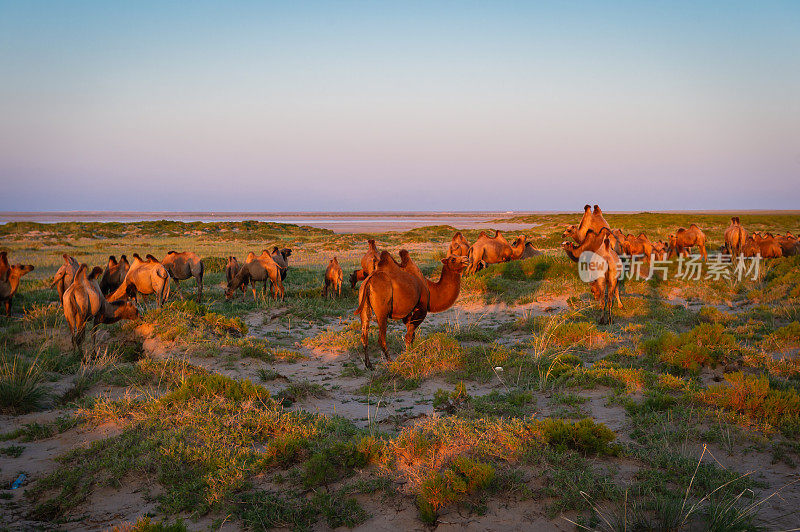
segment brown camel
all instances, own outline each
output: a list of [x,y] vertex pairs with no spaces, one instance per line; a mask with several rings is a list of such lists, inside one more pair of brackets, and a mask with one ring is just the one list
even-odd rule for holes
[[99,283],[99,286],[103,294],[106,295],[116,290],[122,283],[130,267],[127,257],[123,254],[118,262],[114,255],[109,257],[108,263]]
[[795,238],[792,234],[787,232],[787,235],[781,235],[775,238],[775,239],[781,247],[783,256],[792,256],[796,255],[800,253],[800,245],[797,238]]
[[[257,300],[257,294],[256,283],[260,281],[263,282],[263,292],[266,293],[268,280],[270,284],[270,292],[277,302],[278,297],[284,299],[285,294],[281,274],[281,267],[273,259],[270,253],[264,250],[260,256],[255,256],[252,252],[248,254],[248,261],[241,267],[233,278],[228,283],[225,292],[226,299],[231,299],[236,289],[249,283],[253,293],[254,301]],[[252,254],[253,259],[249,260]]]
[[459,230],[453,235],[448,251],[448,256],[467,256],[469,251],[469,243],[465,238]]
[[343,272],[336,256],[330,260],[324,276],[324,286],[322,292],[323,297],[327,297],[329,288],[332,296],[335,289],[337,298],[341,295],[341,287],[343,279]]
[[674,255],[680,255],[687,256],[693,246],[698,246],[704,263],[707,259],[706,244],[706,237],[702,230],[695,224],[691,224],[689,229],[680,228],[674,233],[669,235],[669,252],[668,257],[670,258]]
[[197,287],[197,303],[200,304],[202,299],[204,268],[204,264],[198,255],[192,252],[181,252],[169,251],[167,255],[162,262],[170,276],[176,283],[179,295],[183,300],[183,295],[180,286],[180,281],[194,277]]
[[520,245],[524,243],[524,247],[519,259],[525,259],[533,257],[542,255],[544,253],[542,251],[534,247],[532,243],[524,241],[525,240],[521,241],[521,238],[527,238],[523,236],[516,239],[514,241],[511,245],[513,249],[518,249]]
[[3,250],[0,254],[0,302],[4,304],[6,316],[10,316],[10,311],[13,299],[18,289],[21,277],[34,270],[34,266],[19,264],[10,265],[7,258],[7,252]]
[[[441,261],[450,265],[448,268],[443,267],[442,273],[447,269],[448,275],[440,277],[439,281],[435,282],[429,280],[412,260],[408,251],[402,248],[399,253],[401,258],[400,267],[406,271],[415,275],[423,281],[426,285],[430,294],[428,313],[437,313],[449,309],[454,303],[460,292],[460,278],[463,271],[468,265],[469,261],[467,257],[461,257],[462,267],[458,268],[458,261],[459,257],[450,256]],[[454,282],[456,278],[456,274],[458,278],[458,282]]]
[[[591,230],[588,231],[582,243],[578,245],[574,243],[567,241],[562,242],[562,248],[570,259],[577,263],[584,252],[592,252],[601,255],[604,259],[608,260],[605,253],[600,253],[605,249],[607,241],[611,252],[616,257],[616,261],[613,266],[614,275],[617,276],[622,265],[619,259],[619,253],[615,250],[615,245],[621,248],[621,242],[615,242],[615,238],[609,229],[603,228],[599,234]],[[616,280],[614,283],[615,290],[613,292],[620,308],[624,308],[619,296],[619,292],[616,288]]]
[[361,270],[355,270],[350,277],[351,288],[355,291],[356,283],[365,280],[376,268],[381,253],[378,249],[374,239],[368,239],[368,249],[361,260]]
[[747,237],[747,232],[741,225],[739,217],[731,217],[731,223],[724,232],[725,249],[728,255],[735,256],[739,255]]
[[285,248],[279,249],[276,245],[272,251],[271,255],[273,259],[281,268],[281,279],[284,281],[288,272],[288,257],[292,255],[292,250],[289,248]]
[[613,320],[612,313],[615,298],[621,308],[623,307],[619,298],[618,275],[618,268],[621,263],[619,257],[615,252],[609,238],[607,236],[600,247],[595,253],[604,259],[607,266],[604,272],[596,279],[590,282],[590,289],[596,301],[602,301],[603,306],[600,319],[598,320],[600,324],[612,324]]
[[72,283],[80,265],[76,260],[67,254],[63,254],[62,256],[64,263],[57,271],[51,286],[55,286],[59,295],[59,301],[61,301],[64,292]]
[[[386,359],[389,360],[386,338],[388,319],[402,320],[407,326],[405,341],[407,350],[413,341],[416,329],[422,322],[429,311],[434,312],[444,310],[453,304],[459,293],[461,275],[468,261],[463,257],[448,257],[442,260],[443,266],[439,281],[435,283],[428,281],[414,265],[411,273],[399,265],[385,250],[381,255],[377,270],[364,281],[359,292],[359,308],[355,313],[361,317],[362,334],[361,338],[364,349],[365,364],[368,369],[372,367],[368,354],[368,335],[369,323],[373,313],[379,328],[379,343]],[[405,261],[408,268],[410,261]]]
[[653,245],[648,238],[645,233],[640,233],[636,238],[632,234],[628,234],[621,243],[623,254],[630,256],[643,256],[645,261],[649,261],[652,253],[653,253]]
[[154,257],[148,254],[144,262],[138,254],[134,253],[131,265],[121,285],[107,298],[110,303],[133,295],[138,303],[139,295],[145,296],[152,294],[156,296],[158,308],[162,308],[168,299],[170,288],[170,275],[164,266]]
[[653,244],[653,255],[656,260],[666,260],[668,256],[668,251],[669,245],[666,241],[659,240]]
[[746,240],[741,249],[741,253],[747,257],[754,257],[759,255],[763,258],[778,258],[783,256],[782,247],[774,237],[764,237],[760,235],[755,236],[751,235]]
[[[592,212],[590,205],[584,205],[584,213],[577,227],[573,225],[568,225],[562,235],[563,238],[572,238],[575,242],[579,243],[583,241],[587,231],[591,229],[597,233],[604,227],[610,229],[610,226],[603,216],[602,211],[598,205],[594,205],[594,212]],[[622,236],[620,231],[619,239]]]
[[495,230],[495,237],[490,237],[484,232],[481,233],[476,241],[469,249],[468,256],[470,263],[466,273],[474,273],[489,264],[494,264],[519,259],[525,251],[526,238],[523,234],[515,240],[515,247],[511,246],[499,230]]
[[97,325],[101,323],[111,324],[123,319],[137,319],[139,315],[138,310],[131,301],[122,301],[108,302],[100,289],[97,279],[103,272],[103,268],[97,267],[87,274],[88,266],[85,264],[81,264],[73,282],[66,290],[62,298],[62,307],[72,335],[72,344],[75,349],[79,350],[84,339],[86,322],[93,319],[92,334],[92,347],[96,348],[96,335]]
[[[225,268],[226,279],[226,283],[230,283],[235,276],[241,268],[240,264],[235,256],[228,256],[228,261]],[[240,287],[241,290],[244,294],[246,286],[243,283]]]

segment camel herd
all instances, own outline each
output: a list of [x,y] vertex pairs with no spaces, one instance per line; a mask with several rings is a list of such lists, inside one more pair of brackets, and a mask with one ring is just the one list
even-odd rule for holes
[[[451,307],[459,295],[462,275],[472,274],[490,265],[542,255],[522,234],[510,244],[499,230],[493,236],[482,232],[471,246],[461,232],[455,232],[447,249],[438,281],[427,279],[405,249],[399,251],[399,261],[386,250],[379,250],[374,239],[369,240],[359,268],[350,275],[351,288],[355,290],[359,281],[357,314],[361,320],[361,337],[366,367],[372,367],[368,354],[368,326],[373,319],[378,323],[378,341],[385,357],[389,359],[386,338],[388,320],[400,320],[406,325],[405,346],[413,342],[416,330],[429,313],[441,312]],[[90,268],[66,254],[51,284],[57,291],[72,337],[73,347],[80,349],[88,322],[93,322],[92,341],[98,324],[138,318],[139,296],[153,295],[160,309],[170,296],[170,281],[175,281],[178,295],[183,299],[179,281],[195,278],[197,303],[202,302],[204,263],[196,253],[171,251],[160,261],[148,253],[144,259],[134,252],[131,258],[110,256],[105,268]],[[588,250],[603,259],[609,267],[590,282],[591,293],[602,306],[600,323],[611,323],[614,303],[622,307],[618,282],[621,269],[635,257],[641,257],[642,261],[662,261],[675,256],[686,256],[696,247],[703,261],[707,260],[706,235],[696,224],[678,229],[664,241],[651,242],[643,232],[636,236],[610,227],[599,206],[586,205],[579,224],[565,226],[561,247],[569,259],[577,263]],[[274,247],[271,252],[264,249],[260,255],[250,252],[243,263],[229,255],[225,268],[225,297],[230,300],[239,289],[243,294],[249,284],[255,301],[259,282],[276,301],[285,297],[284,282],[288,272],[291,249]],[[776,237],[770,233],[747,232],[737,217],[733,217],[724,232],[724,244],[718,252],[731,256],[774,258],[800,254],[800,242],[790,233]],[[0,255],[0,299],[8,315],[21,278],[35,268],[31,265],[10,264],[4,250]],[[340,297],[344,274],[336,256],[329,260],[323,279],[322,297]]]

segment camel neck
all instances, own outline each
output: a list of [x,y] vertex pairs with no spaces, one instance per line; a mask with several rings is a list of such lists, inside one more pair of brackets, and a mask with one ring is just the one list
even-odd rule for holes
[[460,292],[460,285],[461,275],[446,268],[443,268],[440,278],[436,283],[426,279],[430,295],[429,312],[441,312],[451,307],[457,298]]

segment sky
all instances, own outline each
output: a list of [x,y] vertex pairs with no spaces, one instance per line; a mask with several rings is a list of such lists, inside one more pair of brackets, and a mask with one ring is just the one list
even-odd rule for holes
[[584,204],[599,204],[606,210],[799,209],[800,199],[800,1],[551,2],[456,1],[352,2],[52,2],[0,1],[0,211],[91,210],[182,211],[581,210]]

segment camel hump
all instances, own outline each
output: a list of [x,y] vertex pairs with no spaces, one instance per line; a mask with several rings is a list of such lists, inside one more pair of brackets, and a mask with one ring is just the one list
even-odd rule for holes
[[0,251],[0,265],[2,265],[7,268],[9,265],[7,258],[7,253],[6,251],[2,251],[1,253]]
[[693,223],[691,225],[690,223],[690,228],[695,228],[699,230],[700,229],[698,225],[697,227],[697,224]]
[[76,282],[81,281],[86,279],[86,270],[89,266],[85,263],[82,263],[79,267],[75,275],[75,280]]
[[603,242],[604,246],[607,251],[610,249],[610,240],[607,235]]
[[600,205],[595,204],[593,207],[593,214],[597,215],[602,213],[602,211],[599,206]]
[[171,250],[167,252],[167,255],[176,254],[177,254],[177,252],[173,250]]
[[588,211],[591,210],[591,206],[588,204],[587,203],[584,207],[584,211]]
[[458,231],[453,235],[453,239],[459,239],[463,237],[462,233],[459,231]]
[[95,266],[92,270],[88,275],[88,279],[90,280],[94,280],[95,279],[103,273],[103,269],[100,267]]
[[117,265],[117,260],[115,256],[114,255],[110,255],[108,259],[108,264],[109,266],[113,266]]
[[127,256],[124,253],[120,258],[120,262],[125,263],[127,264],[128,262]]
[[69,265],[71,261],[70,259],[71,259],[69,255],[65,253],[62,256],[63,260],[66,265]]
[[274,254],[278,252],[279,252],[279,250],[278,246],[274,246],[272,250],[272,254]]
[[154,263],[158,263],[159,261],[152,255],[151,254],[147,254],[146,257],[146,259],[150,262]]

